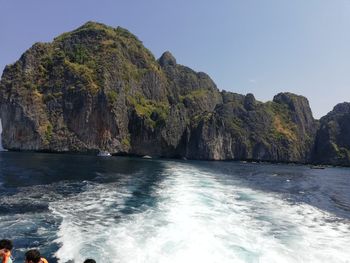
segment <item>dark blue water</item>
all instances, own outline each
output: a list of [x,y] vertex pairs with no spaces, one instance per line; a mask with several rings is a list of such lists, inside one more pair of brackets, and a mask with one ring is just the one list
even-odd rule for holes
[[242,163],[238,162],[214,162],[159,160],[149,160],[121,157],[104,158],[91,156],[2,152],[0,156],[0,216],[1,238],[13,238],[15,245],[14,256],[16,262],[23,262],[23,253],[30,248],[38,248],[52,262],[81,262],[87,257],[94,257],[100,262],[349,262],[350,252],[348,248],[350,241],[350,168],[329,168],[322,170],[315,170],[305,166]]

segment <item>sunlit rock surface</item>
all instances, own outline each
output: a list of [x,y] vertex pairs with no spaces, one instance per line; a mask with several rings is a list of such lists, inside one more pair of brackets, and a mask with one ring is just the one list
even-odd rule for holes
[[[264,103],[257,101],[252,94],[242,95],[219,90],[208,75],[178,64],[174,56],[168,50],[157,60],[138,38],[122,27],[114,28],[94,22],[89,22],[74,31],[62,34],[49,43],[37,43],[24,53],[17,62],[5,68],[0,84],[0,114],[3,125],[3,143],[6,148],[13,150],[27,150],[61,152],[92,152],[107,151],[115,154],[148,155],[154,157],[180,157],[192,159],[208,159],[212,160],[241,159],[294,162],[308,162],[320,160],[327,163],[332,157],[319,157],[323,141],[323,128],[318,133],[316,150],[314,144],[319,123],[314,120],[307,98],[289,93],[281,93],[275,96],[272,101]],[[349,158],[345,158],[342,164],[349,164]],[[344,144],[344,149],[349,149],[349,144]]]

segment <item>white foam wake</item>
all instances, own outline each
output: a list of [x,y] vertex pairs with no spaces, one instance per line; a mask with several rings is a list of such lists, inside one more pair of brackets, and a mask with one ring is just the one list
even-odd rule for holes
[[97,258],[99,262],[160,262],[164,263],[181,262],[260,262],[347,262],[350,257],[348,246],[350,242],[349,222],[337,221],[329,214],[306,204],[293,205],[276,194],[262,192],[241,186],[239,181],[235,181],[229,177],[217,177],[186,164],[167,163],[167,168],[164,172],[165,179],[153,189],[158,201],[152,206],[145,206],[130,214],[120,214],[126,205],[126,201],[131,197],[131,191],[121,185],[92,185],[84,192],[73,198],[51,204],[51,210],[62,219],[57,241],[61,246],[56,255],[61,263],[70,260],[81,262],[88,257]]

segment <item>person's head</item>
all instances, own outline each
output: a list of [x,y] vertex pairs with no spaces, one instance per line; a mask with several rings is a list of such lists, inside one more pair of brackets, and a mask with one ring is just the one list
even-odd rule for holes
[[97,262],[93,259],[87,259],[83,262],[86,263],[95,263]]
[[1,240],[0,241],[0,256],[2,256],[10,252],[11,252],[12,248],[13,248],[13,244],[11,240],[5,239]]
[[39,263],[41,259],[41,255],[39,251],[36,249],[30,249],[32,250],[28,250],[25,254],[25,262],[28,263]]

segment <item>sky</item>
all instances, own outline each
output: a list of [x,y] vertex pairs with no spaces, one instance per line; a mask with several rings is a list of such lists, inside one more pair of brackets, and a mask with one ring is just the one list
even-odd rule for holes
[[168,49],[176,58],[178,63],[209,74],[220,89],[243,94],[253,93],[257,99],[263,101],[272,100],[273,96],[281,92],[291,92],[308,97],[315,118],[319,118],[331,110],[338,103],[350,100],[350,0],[167,0],[37,0],[0,0],[0,74],[6,65],[15,62],[25,50],[29,48],[36,42],[51,42],[55,36],[74,29],[89,21],[97,21],[114,27],[121,26],[134,33],[157,58]]

